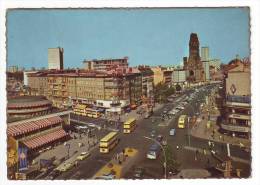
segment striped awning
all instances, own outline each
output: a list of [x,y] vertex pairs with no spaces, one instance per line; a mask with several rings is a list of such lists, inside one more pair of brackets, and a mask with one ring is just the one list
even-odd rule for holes
[[46,144],[48,144],[52,142],[65,137],[69,135],[69,134],[65,132],[66,131],[62,129],[58,129],[53,132],[43,135],[39,136],[29,140],[25,141],[22,142],[30,149],[32,149],[37,148]]
[[8,125],[7,131],[7,135],[10,136],[17,136],[28,133],[32,132],[36,130],[60,123],[64,121],[58,116],[54,116],[56,117],[52,117],[39,120],[34,121],[26,122],[20,124],[14,125]]
[[7,106],[9,108],[20,108],[35,107],[49,105],[53,104],[52,103],[51,101],[47,100],[43,100],[41,101],[34,102],[18,103],[8,103]]

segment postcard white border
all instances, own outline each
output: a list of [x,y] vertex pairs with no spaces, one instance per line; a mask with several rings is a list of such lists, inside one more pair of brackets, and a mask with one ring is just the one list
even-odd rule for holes
[[[107,183],[112,184],[116,183],[125,184],[149,184],[172,184],[172,183],[185,185],[188,184],[212,185],[241,184],[247,184],[251,185],[260,184],[260,176],[259,172],[260,166],[260,147],[258,146],[260,141],[260,130],[258,121],[260,121],[259,116],[260,107],[259,84],[258,82],[260,78],[258,69],[260,69],[260,50],[259,46],[260,38],[260,26],[259,28],[260,20],[259,21],[260,13],[260,2],[257,0],[242,0],[244,1],[234,0],[165,0],[158,1],[152,0],[128,0],[114,1],[106,0],[102,1],[96,0],[89,1],[85,0],[6,0],[0,0],[0,59],[1,63],[0,72],[0,84],[1,82],[0,91],[1,102],[0,111],[0,136],[1,138],[0,143],[0,182],[6,185],[13,184],[72,184],[102,184]],[[111,7],[116,8],[123,7],[121,8],[134,7],[231,7],[245,6],[250,7],[251,27],[251,59],[252,63],[251,67],[252,71],[252,77],[251,81],[252,87],[252,132],[253,130],[252,145],[253,150],[252,153],[253,158],[252,171],[252,177],[248,179],[215,179],[183,180],[146,180],[136,181],[129,180],[105,181],[97,181],[85,180],[75,181],[71,180],[63,181],[11,181],[7,180],[6,159],[6,118],[5,114],[6,104],[6,94],[5,90],[6,86],[5,68],[6,60],[6,53],[5,44],[6,40],[5,33],[5,13],[8,8],[101,8],[105,7],[107,8]]]

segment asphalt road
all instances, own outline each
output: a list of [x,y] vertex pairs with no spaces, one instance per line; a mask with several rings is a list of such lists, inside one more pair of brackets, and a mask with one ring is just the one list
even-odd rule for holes
[[[122,151],[126,147],[132,147],[139,150],[139,154],[135,166],[143,166],[146,170],[145,178],[163,178],[163,167],[161,163],[162,158],[162,154],[160,155],[160,159],[154,160],[146,159],[146,153],[149,147],[153,142],[144,138],[143,136],[150,136],[151,131],[155,130],[157,135],[159,134],[163,135],[169,145],[170,145],[177,160],[181,164],[180,169],[184,169],[188,168],[192,169],[201,168],[205,168],[216,165],[218,161],[210,155],[202,156],[196,161],[194,160],[195,156],[195,152],[184,149],[184,146],[189,146],[188,137],[188,132],[187,127],[184,129],[176,129],[176,136],[169,136],[169,132],[170,128],[177,128],[177,120],[180,114],[192,115],[196,110],[197,112],[200,103],[208,92],[199,92],[197,97],[186,106],[185,109],[174,116],[167,126],[160,126],[162,122],[160,116],[165,109],[169,110],[178,105],[178,102],[174,101],[174,103],[167,103],[160,109],[154,112],[153,116],[148,119],[142,119],[137,122],[138,125],[134,132],[130,134],[124,134],[120,131],[120,143],[108,154],[100,154],[98,147],[91,152],[91,156],[85,160],[80,162],[80,165],[60,175],[57,179],[89,179],[104,165],[111,160],[112,157],[117,153]],[[245,159],[250,159],[250,154],[243,151],[238,146],[230,146],[231,155]],[[197,148],[208,148],[208,141],[190,136],[190,146]],[[241,175],[247,178],[250,174],[250,167],[249,165],[236,162],[233,162],[233,166],[242,169]],[[219,152],[222,156],[226,155],[226,147],[223,147],[221,143],[215,143],[214,150]],[[95,123],[100,125],[105,124],[106,120],[102,119],[94,119]],[[176,98],[180,99],[185,96],[189,96],[192,91],[190,90]],[[132,178],[131,169],[124,178]],[[92,121],[88,118],[82,118],[86,121]],[[181,149],[176,148],[177,144]],[[209,159],[210,164],[206,163]],[[218,177],[217,173],[213,176]]]

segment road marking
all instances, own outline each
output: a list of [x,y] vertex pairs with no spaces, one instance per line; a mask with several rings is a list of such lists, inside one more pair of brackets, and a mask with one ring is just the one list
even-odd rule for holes
[[[251,164],[251,161],[249,160],[244,159],[237,157],[231,156],[230,158],[234,161],[243,163],[247,164]],[[184,146],[183,148],[187,150],[190,150],[195,152],[196,151],[200,151],[198,152],[203,153],[203,149],[189,146]],[[211,153],[207,151],[206,154],[208,155],[212,154]]]

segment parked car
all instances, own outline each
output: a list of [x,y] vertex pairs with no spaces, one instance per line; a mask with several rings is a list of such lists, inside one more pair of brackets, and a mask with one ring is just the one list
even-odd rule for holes
[[60,175],[60,171],[56,169],[52,171],[45,179],[46,180],[53,180],[58,176]]
[[112,174],[106,174],[108,175],[104,174],[103,175],[96,177],[95,178],[95,179],[106,180],[112,180],[116,178],[116,176]]
[[162,140],[162,142],[161,142],[163,146],[166,146],[167,144],[167,140]]
[[170,134],[170,136],[174,136],[176,131],[175,129],[171,129],[170,132],[169,136]]
[[151,137],[155,137],[156,131],[154,130],[152,130],[150,134]]
[[70,163],[65,163],[60,169],[59,167],[59,171],[64,172],[70,170],[72,167],[73,169],[73,164],[69,162]]
[[163,136],[162,135],[158,135],[156,139],[159,143],[160,142],[163,140]]
[[140,167],[135,167],[134,170],[134,175],[133,173],[134,178],[142,178],[144,174],[145,170],[144,168]]
[[77,160],[83,160],[87,158],[89,155],[90,157],[90,153],[88,152],[82,152],[77,158]]

